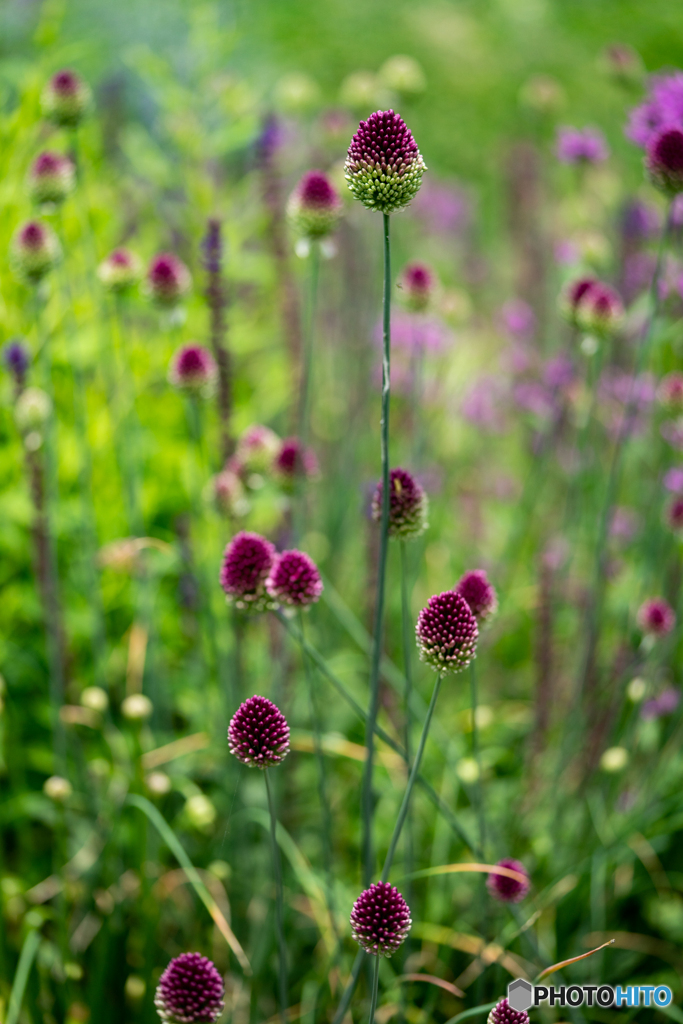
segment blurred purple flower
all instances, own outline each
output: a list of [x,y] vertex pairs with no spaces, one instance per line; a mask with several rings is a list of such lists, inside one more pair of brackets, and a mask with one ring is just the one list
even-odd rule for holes
[[613,511],[609,527],[609,533],[610,537],[626,542],[630,541],[636,533],[639,523],[639,519],[636,513],[632,509],[624,507],[617,507]]
[[679,689],[671,686],[668,687],[657,697],[644,702],[641,708],[641,717],[645,719],[651,719],[670,714],[676,710],[680,702],[681,693]]
[[643,148],[647,146],[656,133],[667,127],[683,127],[683,72],[677,72],[666,76],[653,76],[650,81],[650,92],[645,101],[631,111],[626,133],[629,139]]
[[[398,312],[392,318],[392,345],[409,353],[425,352],[440,352],[453,342],[454,338],[452,333],[445,323],[437,318]],[[380,346],[382,339],[382,326],[379,322],[375,331],[375,340]]]
[[513,338],[520,340],[532,340],[536,327],[536,316],[531,306],[522,299],[514,298],[505,302],[500,310],[499,319],[502,330]]
[[[642,433],[645,428],[647,415],[654,400],[656,389],[653,375],[648,372],[640,374],[634,379],[631,374],[620,370],[611,370],[603,373],[598,386],[598,395],[605,408],[608,429],[613,436],[622,431],[625,435]],[[628,409],[628,422],[624,423],[624,414]]]
[[677,227],[683,226],[683,194],[675,197],[671,205],[671,214],[670,212],[672,226]]
[[560,390],[566,388],[574,379],[574,368],[571,359],[565,354],[560,354],[547,360],[543,368],[543,381],[546,387],[555,390]]
[[457,235],[463,233],[471,222],[471,204],[465,192],[456,186],[437,181],[430,177],[425,179],[421,189],[412,204],[412,209],[419,219],[427,228],[429,232],[440,235]]
[[653,237],[659,231],[661,220],[658,210],[653,206],[638,199],[634,199],[625,204],[620,217],[622,235],[630,242],[641,242]]
[[578,129],[571,127],[563,127],[558,130],[556,152],[557,158],[562,162],[570,164],[580,164],[597,163],[606,160],[610,153],[603,135],[599,130],[590,128]]
[[542,419],[549,418],[553,413],[555,406],[554,396],[538,381],[525,381],[517,384],[513,389],[513,399],[519,408]]
[[577,263],[580,257],[580,252],[575,242],[569,239],[563,239],[556,242],[554,249],[554,257],[556,262],[561,265],[572,265]]
[[683,467],[674,467],[666,472],[663,481],[665,489],[672,493],[677,494],[683,493]]
[[638,295],[650,287],[656,264],[656,258],[653,254],[646,252],[634,252],[627,257],[624,264],[622,283],[622,289],[627,302],[631,301]]
[[492,375],[482,375],[470,387],[463,398],[461,405],[461,412],[464,418],[473,425],[495,433],[501,433],[505,428],[503,409],[504,392],[499,377]]

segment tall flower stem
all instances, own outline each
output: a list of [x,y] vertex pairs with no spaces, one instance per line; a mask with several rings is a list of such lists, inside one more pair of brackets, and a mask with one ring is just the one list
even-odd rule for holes
[[486,830],[481,759],[477,718],[478,702],[478,692],[476,664],[473,660],[469,667],[471,705],[472,753],[477,766],[476,800],[479,829],[479,845],[483,855],[486,847]]
[[304,344],[302,371],[300,384],[298,418],[298,434],[301,444],[305,447],[308,443],[310,408],[310,394],[315,336],[315,324],[320,262],[320,246],[318,241],[312,240],[311,245],[309,268],[309,287],[307,315]]
[[223,245],[221,235],[221,224],[219,220],[210,217],[207,224],[207,231],[203,244],[207,283],[205,294],[210,314],[210,340],[218,371],[217,401],[221,430],[221,451],[223,462],[227,460],[233,453],[235,447],[232,432],[232,411],[233,405],[232,384],[233,374],[231,354],[226,344],[226,329],[225,310],[228,302],[222,272]]
[[372,982],[371,1004],[369,1018],[369,1024],[374,1024],[374,1020],[378,997],[379,973],[379,966],[381,957],[378,955],[373,958],[375,959]]
[[277,840],[277,820],[268,770],[264,771],[270,818],[270,830],[276,891],[276,924],[279,952],[279,991],[280,1013],[283,1024],[287,1024],[287,964],[286,945],[284,931],[284,905],[282,871],[280,852]]
[[[408,764],[411,759],[411,734],[412,720],[411,709],[412,687],[412,647],[414,640],[411,624],[410,603],[408,580],[407,550],[405,540],[401,539],[400,544],[401,579],[402,633],[405,684],[404,701],[405,726],[404,731],[404,746]],[[411,876],[413,869],[414,841],[412,825],[412,816],[409,810],[406,827],[405,856],[405,874]],[[407,902],[411,903],[411,887],[409,882],[405,894]]]
[[384,243],[383,338],[381,426],[382,506],[374,633],[369,689],[370,695],[365,741],[367,752],[363,776],[361,800],[363,827],[363,839],[362,854],[364,887],[371,885],[374,861],[372,827],[373,805],[374,736],[378,709],[380,672],[383,630],[386,569],[388,543],[388,529],[390,505],[389,446],[390,378],[390,305],[391,283],[390,248],[390,216],[383,213]]

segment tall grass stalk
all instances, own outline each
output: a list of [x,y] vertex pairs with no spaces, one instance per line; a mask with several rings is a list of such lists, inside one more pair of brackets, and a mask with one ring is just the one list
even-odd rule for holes
[[279,1001],[282,1024],[287,1024],[288,996],[288,983],[287,952],[284,928],[284,900],[281,859],[277,838],[277,820],[268,768],[264,772],[270,819],[270,829],[276,897],[276,927],[279,952]]

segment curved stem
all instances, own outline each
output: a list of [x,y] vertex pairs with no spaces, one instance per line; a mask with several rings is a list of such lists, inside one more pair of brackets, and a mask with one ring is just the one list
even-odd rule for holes
[[374,1020],[378,997],[379,969],[380,957],[378,954],[375,958],[372,985],[372,991],[370,1012],[369,1019],[369,1024],[374,1024]]
[[270,818],[270,830],[276,891],[276,925],[279,949],[279,991],[280,1013],[283,1024],[287,1023],[287,967],[286,946],[284,932],[284,907],[282,873],[280,854],[276,833],[277,829],[277,821],[268,770],[264,771]]
[[381,451],[383,495],[373,648],[369,688],[370,696],[365,741],[367,752],[363,776],[361,800],[363,827],[363,881],[366,888],[371,883],[374,861],[372,832],[373,804],[374,735],[378,709],[379,685],[382,645],[390,496],[389,485],[389,422],[390,400],[390,300],[391,278],[390,255],[390,216],[383,213],[384,243],[383,341],[381,427]]

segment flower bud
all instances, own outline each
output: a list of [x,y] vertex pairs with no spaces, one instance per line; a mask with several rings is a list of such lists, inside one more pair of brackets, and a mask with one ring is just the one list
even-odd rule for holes
[[525,877],[523,881],[501,873],[491,872],[487,878],[487,889],[492,897],[502,902],[515,903],[520,902],[529,891],[530,885],[526,869],[520,861],[508,858],[498,862],[496,866],[505,868],[516,872]]
[[665,635],[673,630],[676,620],[676,616],[673,609],[665,599],[657,597],[645,601],[640,607],[637,614],[637,622],[643,632],[648,635],[656,637]]
[[318,601],[323,591],[323,585],[317,566],[307,554],[298,550],[283,551],[277,556],[266,583],[267,590],[273,599],[285,605],[292,607],[304,608]]
[[52,228],[40,221],[35,220],[26,223],[16,230],[11,242],[10,259],[15,274],[26,284],[37,285],[47,273],[54,268],[61,258],[61,246]]
[[[390,471],[390,501],[388,530],[389,536],[410,539],[420,536],[427,528],[428,498],[422,487],[408,471],[399,468]],[[379,480],[372,499],[371,513],[374,521],[381,522],[383,498],[383,482]]]
[[184,346],[176,352],[173,358],[169,372],[169,380],[174,386],[189,392],[196,392],[205,391],[211,387],[217,377],[217,368],[212,355],[208,350],[199,345],[192,344]]
[[230,516],[234,515],[238,516],[244,514],[248,509],[249,505],[246,499],[244,487],[238,475],[230,469],[226,468],[213,477],[211,482],[213,498],[216,508],[221,514]]
[[61,127],[74,128],[80,123],[87,111],[91,101],[91,91],[88,85],[74,72],[70,70],[62,70],[53,75],[45,87],[41,99],[43,113],[46,118],[54,124]]
[[398,950],[405,940],[412,924],[409,907],[401,893],[387,882],[380,881],[372,885],[360,894],[353,907],[350,919],[353,937],[367,953],[380,957],[389,957]]
[[488,1016],[487,1020],[487,1024],[529,1024],[530,1017],[526,1011],[518,1011],[509,1006],[508,999],[504,998],[493,1007]]
[[675,533],[683,533],[683,497],[675,496],[669,503],[666,513],[666,521],[668,525]]
[[241,704],[229,724],[228,737],[230,752],[243,763],[251,767],[265,769],[281,763],[289,751],[290,730],[285,717],[276,705],[266,698],[258,695],[254,695]]
[[121,712],[126,719],[139,722],[143,721],[150,717],[153,711],[153,705],[149,698],[142,694],[138,693],[127,696],[123,701],[121,705]]
[[62,154],[47,151],[40,154],[33,163],[28,174],[27,187],[30,198],[37,204],[50,203],[61,204],[74,189],[76,180],[74,165],[70,159]]
[[623,304],[620,297],[616,291],[608,285],[598,281],[594,286],[586,290],[576,307],[576,321],[579,327],[585,331],[599,335],[607,335],[613,333],[620,325],[624,312]]
[[413,312],[422,312],[428,307],[434,288],[434,276],[429,267],[421,263],[410,263],[404,269],[399,280],[399,286],[402,290],[406,306]]
[[317,460],[313,451],[308,448],[304,448],[298,438],[290,437],[283,440],[273,462],[273,471],[281,486],[286,490],[292,490],[298,478],[312,478],[317,476],[319,471]]
[[266,582],[274,563],[275,555],[275,546],[257,533],[239,532],[225,548],[220,573],[220,584],[229,602],[234,604],[238,609],[261,613],[276,606],[266,589]]
[[25,435],[35,431],[40,431],[48,421],[52,412],[52,402],[47,392],[35,387],[30,387],[25,389],[17,400],[14,411],[16,424],[20,432]]
[[420,613],[416,627],[416,637],[421,659],[436,671],[443,674],[458,672],[467,667],[476,655],[476,646],[479,633],[476,619],[465,599],[455,591],[447,591],[430,598],[427,604]]
[[224,985],[221,976],[212,962],[198,953],[183,953],[171,961],[160,977],[154,1000],[158,1015],[165,1024],[213,1024],[220,1016],[224,1007]]
[[494,615],[498,607],[498,601],[496,591],[492,584],[488,581],[486,572],[482,570],[472,570],[464,574],[457,583],[455,589],[467,602],[480,627]]
[[426,166],[410,131],[401,117],[392,110],[374,112],[366,121],[362,121],[350,144],[345,164],[345,176],[350,190],[367,208],[390,214],[406,207],[419,190]]
[[563,163],[584,165],[598,163],[607,159],[609,151],[602,133],[595,129],[588,128],[580,130],[569,127],[559,128],[556,151],[558,159]]
[[241,472],[247,475],[253,473],[261,474],[271,469],[273,462],[281,448],[282,441],[278,435],[268,427],[259,424],[255,424],[247,428],[238,440],[235,455],[236,461],[241,468]]
[[99,686],[88,686],[82,692],[80,698],[80,702],[82,706],[99,713],[103,713],[107,710],[109,702],[107,692]]
[[321,171],[313,170],[304,175],[290,197],[287,207],[287,212],[289,219],[297,233],[309,239],[320,239],[331,233],[336,227],[343,211],[343,207],[340,197],[328,177]]
[[146,292],[157,305],[167,308],[175,308],[190,290],[192,281],[190,272],[182,261],[172,254],[163,253],[156,256],[151,262],[147,272],[145,287]]
[[577,313],[579,304],[588,292],[599,283],[597,279],[592,277],[583,277],[571,282],[564,288],[560,298],[560,308],[562,313],[569,322],[574,326],[578,326],[577,321]]
[[646,153],[646,166],[650,179],[656,187],[670,195],[674,195],[683,191],[683,132],[680,128],[670,127],[656,134],[649,142]]
[[669,412],[673,414],[677,414],[683,412],[683,374],[675,371],[662,378],[657,389],[657,398],[660,404]]
[[135,285],[142,275],[142,264],[140,259],[136,254],[125,248],[118,248],[113,251],[100,263],[97,272],[100,281],[104,287],[115,293],[123,293]]
[[51,776],[45,782],[43,786],[43,791],[48,797],[56,802],[61,803],[65,802],[72,794],[73,788],[70,782],[65,778],[58,776]]

